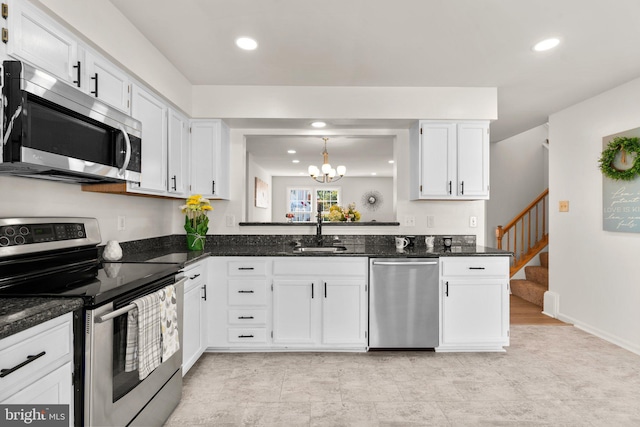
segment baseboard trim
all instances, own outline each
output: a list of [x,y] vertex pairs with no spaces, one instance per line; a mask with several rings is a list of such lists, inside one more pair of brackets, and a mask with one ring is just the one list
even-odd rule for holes
[[627,350],[636,354],[640,355],[640,346],[632,343],[615,335],[608,333],[590,325],[580,321],[570,316],[559,313],[557,317],[560,320],[564,322],[573,324],[577,328]]

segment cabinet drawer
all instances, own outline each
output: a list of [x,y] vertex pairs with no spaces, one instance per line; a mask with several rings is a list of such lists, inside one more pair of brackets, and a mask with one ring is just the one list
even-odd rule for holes
[[233,279],[228,280],[228,291],[229,305],[266,305],[266,294],[267,282],[263,280]]
[[228,343],[266,343],[266,328],[228,328]]
[[192,266],[186,267],[184,271],[184,275],[190,280],[201,280],[204,276],[204,267],[203,263],[199,263]]
[[252,310],[244,309],[246,310],[239,309],[241,310],[229,310],[228,315],[228,323],[232,325],[262,325],[266,324],[266,319],[267,317],[266,310]]
[[504,277],[509,275],[509,257],[469,257],[453,258],[442,259],[441,266],[441,276],[471,276],[475,277],[496,276]]
[[[14,371],[0,379],[0,400],[7,397],[4,392],[10,392],[15,387],[21,387],[32,382],[37,378],[36,373],[41,370],[45,370],[42,375],[56,366],[54,363],[62,359],[72,360],[72,318],[71,313],[51,320],[6,338],[0,342],[0,369],[11,369],[32,358],[33,361]],[[43,354],[36,358],[28,356],[36,356]]]
[[228,262],[228,276],[265,276],[267,271],[267,261],[248,260],[250,261],[232,261]]

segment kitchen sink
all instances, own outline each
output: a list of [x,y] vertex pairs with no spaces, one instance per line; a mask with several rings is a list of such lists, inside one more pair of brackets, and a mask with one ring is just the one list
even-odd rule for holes
[[344,246],[324,246],[312,247],[314,246],[308,247],[300,246],[293,249],[294,252],[315,253],[335,253],[346,252],[347,248]]

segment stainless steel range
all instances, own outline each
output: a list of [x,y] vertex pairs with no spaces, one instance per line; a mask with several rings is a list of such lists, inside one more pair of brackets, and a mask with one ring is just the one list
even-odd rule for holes
[[[57,297],[81,297],[84,301],[84,308],[75,332],[76,347],[82,354],[76,369],[82,371],[75,398],[76,408],[81,408],[82,413],[76,413],[76,424],[90,426],[161,426],[180,401],[182,386],[182,344],[183,288],[185,279],[179,273],[180,263],[143,263],[99,262],[97,245],[101,242],[97,220],[90,218],[39,218],[0,218],[0,297],[50,296]],[[180,350],[176,351],[141,381],[138,369],[126,368],[128,315],[134,307],[132,301],[162,289],[169,285],[175,286]]]

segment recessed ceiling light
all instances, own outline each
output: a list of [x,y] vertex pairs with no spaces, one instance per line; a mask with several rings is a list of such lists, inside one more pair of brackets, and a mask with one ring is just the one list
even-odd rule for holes
[[297,163],[295,164],[300,163],[300,161],[300,160],[295,159],[297,160],[292,160],[292,163]]
[[312,123],[311,126],[317,128],[323,128],[327,125],[326,124],[325,122],[317,121]]
[[548,38],[537,43],[533,46],[533,50],[539,52],[549,50],[557,46],[560,42],[561,41],[557,38]]
[[240,48],[246,50],[255,50],[258,46],[257,42],[253,39],[248,37],[241,37],[237,39],[236,40],[236,45]]
[[296,150],[291,149],[286,152],[290,154],[295,154],[296,152]]
[[394,164],[394,160],[389,160],[388,163],[390,164]]

